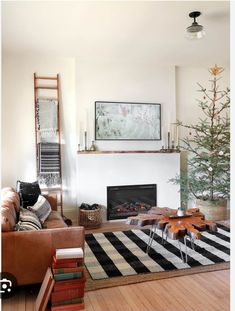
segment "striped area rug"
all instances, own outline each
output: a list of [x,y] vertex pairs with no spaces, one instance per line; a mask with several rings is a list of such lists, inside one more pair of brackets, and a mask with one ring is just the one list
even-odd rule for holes
[[[161,243],[161,231],[157,230],[152,246],[148,254],[145,253],[149,237],[149,229],[140,230],[138,229],[126,231],[109,232],[90,234],[86,234],[85,239],[85,264],[92,280],[100,280],[123,276],[132,276],[145,273],[169,271],[184,269],[188,269],[196,267],[213,265],[230,261],[230,229],[222,225],[218,224],[218,232],[202,232],[202,236],[200,240],[195,240],[195,250],[193,250],[189,241],[187,243],[188,263],[183,263],[181,259],[178,241],[173,240],[169,240],[164,244]],[[182,240],[181,245],[182,252],[186,251]]]

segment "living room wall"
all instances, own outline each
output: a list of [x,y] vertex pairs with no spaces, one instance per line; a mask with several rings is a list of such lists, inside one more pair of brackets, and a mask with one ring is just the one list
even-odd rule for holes
[[[163,137],[165,137],[168,129],[168,125],[176,120],[175,89],[175,66],[162,66],[158,64],[127,63],[107,62],[80,62],[78,61],[76,65],[77,79],[77,97],[78,101],[77,120],[79,124],[80,131],[79,132],[81,147],[84,148],[84,123],[87,123],[88,133],[88,147],[94,138],[95,116],[94,117],[95,101],[139,102],[142,103],[161,103],[162,126],[164,134]],[[163,146],[161,141],[105,141],[96,142],[98,148],[104,150],[140,150],[159,149]]]
[[[176,118],[188,122],[196,122],[200,115],[196,103],[198,96],[196,83],[200,82],[203,86],[209,79],[207,68],[197,67],[186,67],[160,66],[155,64],[98,62],[91,62],[70,58],[62,59],[34,56],[15,55],[3,55],[2,71],[2,186],[15,186],[16,180],[32,181],[36,179],[35,141],[34,132],[33,72],[45,75],[54,75],[59,72],[61,76],[61,96],[62,154],[62,165],[64,196],[64,205],[65,215],[73,220],[77,220],[77,189],[79,185],[77,181],[77,142],[82,143],[82,136],[81,132],[83,124],[87,121],[89,145],[94,135],[94,101],[99,100],[141,102],[151,102],[162,103],[162,122],[165,132],[170,122],[174,122]],[[162,142],[111,142],[101,142],[97,144],[100,149],[160,149]],[[223,85],[229,85],[229,71],[227,67],[224,73]]]
[[61,113],[62,163],[62,173],[64,194],[63,197],[65,211],[68,218],[76,205],[76,191],[74,190],[76,177],[75,163],[76,159],[76,145],[75,112],[76,108],[75,95],[75,62],[73,58],[66,58],[57,59],[46,57],[36,57],[17,55],[13,55],[3,55],[2,70],[2,173],[2,187],[7,186],[15,187],[17,180],[28,181],[36,181],[36,175],[35,137],[34,118],[34,96],[33,73],[35,72],[39,75],[54,76],[59,72],[61,80]]

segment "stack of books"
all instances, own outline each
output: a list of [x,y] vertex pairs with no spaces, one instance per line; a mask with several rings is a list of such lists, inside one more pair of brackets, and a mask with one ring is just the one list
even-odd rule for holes
[[51,295],[51,311],[68,311],[79,310],[84,309],[84,288],[85,284],[84,267],[84,259],[83,252],[82,248],[67,248],[63,249],[57,249],[53,257],[52,268],[54,281],[55,281]]

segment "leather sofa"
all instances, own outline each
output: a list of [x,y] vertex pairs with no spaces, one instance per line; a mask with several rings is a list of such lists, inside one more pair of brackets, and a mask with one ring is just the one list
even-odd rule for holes
[[[47,198],[51,205],[52,211],[44,224],[43,229],[39,230],[19,231],[8,231],[2,232],[2,272],[7,272],[12,274],[16,277],[18,285],[24,285],[37,283],[41,283],[47,269],[51,264],[54,253],[57,248],[78,247],[82,247],[84,250],[84,227],[79,226],[69,227],[64,223],[63,219],[57,209],[57,203],[56,196],[50,195]],[[6,202],[1,203],[2,210],[6,208]]]

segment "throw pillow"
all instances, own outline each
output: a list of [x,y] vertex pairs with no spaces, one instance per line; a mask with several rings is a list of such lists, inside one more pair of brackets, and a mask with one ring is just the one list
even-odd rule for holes
[[31,206],[35,204],[37,201],[38,197],[41,193],[41,191],[39,185],[37,181],[32,183],[17,181],[17,192],[19,192],[21,201],[21,204],[23,208],[27,208],[27,206]]
[[15,230],[19,231],[34,230],[38,230],[42,229],[41,223],[36,214],[26,209],[22,208],[20,210],[19,218],[19,222],[16,224],[15,229]]
[[51,208],[50,204],[44,196],[40,195],[39,196],[37,202],[32,206],[28,206],[27,208],[31,211],[33,211],[38,217],[42,224],[43,224],[51,212],[52,209]]

